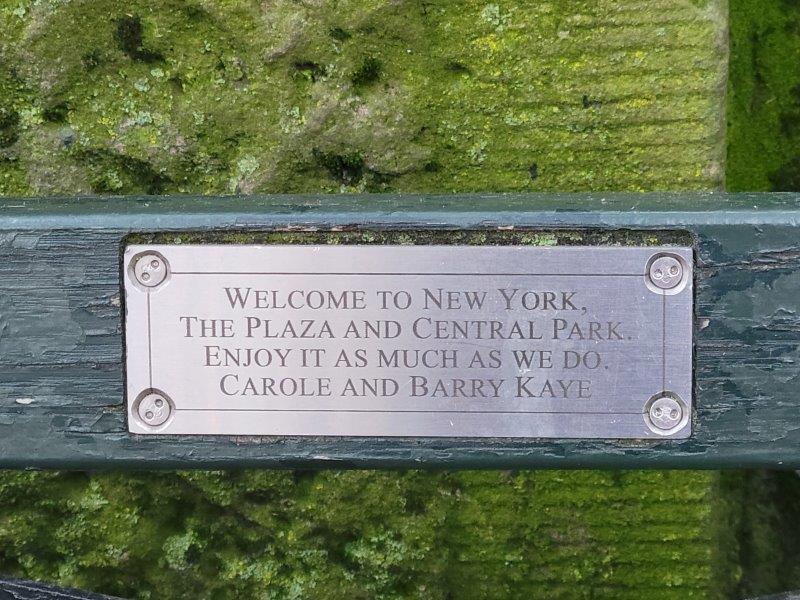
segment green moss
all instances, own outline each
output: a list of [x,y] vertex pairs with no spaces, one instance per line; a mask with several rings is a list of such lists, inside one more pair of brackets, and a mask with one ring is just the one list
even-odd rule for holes
[[710,557],[714,541],[708,509],[714,491],[709,474],[676,472],[472,472],[442,474],[325,471],[320,473],[272,472],[110,475],[5,474],[0,485],[0,537],[3,571],[141,598],[344,597],[397,598],[566,598],[709,597]]
[[335,26],[330,29],[329,33],[332,38],[337,41],[342,42],[346,41],[352,37],[350,33],[338,26]]
[[379,79],[383,65],[380,60],[374,57],[366,57],[350,78],[354,86],[364,86],[375,82]]
[[800,566],[796,560],[800,549],[800,538],[797,534],[800,521],[800,477],[794,472],[749,471],[745,472],[728,472],[721,475],[722,497],[727,499],[732,522],[736,526],[729,529],[729,547],[731,552],[735,552],[737,565],[735,587],[731,588],[730,597],[749,598],[779,593],[800,588]]
[[[711,510],[718,502],[715,474],[696,472],[526,472],[394,473],[357,471],[291,472],[250,472],[238,473],[191,473],[103,477],[35,475],[24,485],[16,473],[0,484],[0,546],[16,538],[30,542],[5,554],[0,569],[139,598],[238,597],[503,598],[639,598],[716,598],[729,564],[718,559],[717,538],[725,520]],[[688,233],[649,231],[369,231],[134,234],[127,243],[296,243],[421,244],[686,244]],[[53,523],[56,547],[44,537],[31,539],[34,521]]]
[[[711,575],[709,564],[711,535],[704,524],[712,492],[706,473],[582,472],[470,474],[462,487],[460,504],[453,516],[452,561],[449,581],[455,597],[572,598],[659,598],[714,597],[716,592],[705,587]],[[677,527],[682,515],[697,515]],[[513,494],[501,493],[513,489]]]
[[731,51],[728,93],[728,164],[726,187],[732,191],[800,191],[800,68],[800,7],[797,3],[779,0],[732,0],[730,4],[731,16]]
[[352,154],[342,155],[324,152],[316,148],[312,149],[312,155],[317,163],[328,171],[330,175],[339,181],[343,184],[352,184],[358,181],[363,177],[364,169],[364,158],[358,154]]
[[[466,1],[414,3],[344,0],[335,4],[233,0],[129,0],[18,0],[0,5],[0,178],[1,194],[308,192],[331,191],[488,191],[706,189],[718,187],[722,176],[721,116],[725,22],[721,1],[665,2],[630,5],[611,1],[490,3]],[[249,471],[141,474],[5,473],[0,478],[0,572],[140,598],[654,598],[721,597],[727,588],[730,558],[717,548],[730,513],[720,510],[716,474],[692,472],[482,472]],[[436,232],[437,240],[474,244],[658,243],[675,240],[673,233],[525,231]],[[240,232],[224,241],[298,243],[423,243],[432,239],[420,233],[347,231],[342,233]],[[166,241],[196,241],[194,234],[181,234]]]
[[3,107],[0,111],[0,147],[4,148],[12,145],[17,141],[19,133],[19,114],[12,108]]
[[[23,171],[25,184],[6,187],[13,194],[153,191],[151,172],[158,172],[164,193],[363,191],[497,191],[615,189],[704,189],[717,187],[721,180],[720,84],[724,79],[724,52],[717,42],[725,25],[720,2],[699,2],[694,6],[671,0],[647,7],[626,8],[609,1],[562,5],[524,1],[505,5],[466,1],[423,4],[345,0],[335,6],[279,2],[269,7],[244,0],[204,2],[130,0],[124,7],[112,0],[21,0],[0,6],[0,58],[30,92],[16,111],[41,117],[28,120],[13,143],[16,162],[0,168]],[[364,167],[344,177],[318,155],[361,158]],[[98,165],[98,153],[143,165],[141,180],[131,170],[122,175],[113,160]],[[69,148],[54,142],[54,125],[67,125],[75,134]],[[236,167],[248,155],[259,167],[244,173]],[[52,179],[51,164],[70,176]],[[0,91],[0,103],[5,105],[9,92]]]
[[204,243],[223,244],[306,244],[310,245],[327,244],[345,244],[374,245],[387,244],[410,245],[504,245],[566,246],[575,245],[624,246],[685,245],[692,243],[691,233],[682,231],[634,230],[540,230],[524,228],[514,229],[470,231],[460,230],[397,230],[365,231],[355,228],[350,231],[260,231],[183,233],[138,233],[127,236],[123,244],[200,244]]
[[144,47],[143,33],[143,27],[141,17],[127,14],[116,18],[116,27],[114,31],[114,38],[120,50],[133,60],[151,63],[162,61],[164,57],[160,52],[151,50]]

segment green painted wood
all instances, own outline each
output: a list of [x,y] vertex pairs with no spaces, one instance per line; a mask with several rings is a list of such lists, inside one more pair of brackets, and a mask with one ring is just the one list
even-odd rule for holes
[[38,582],[15,579],[0,579],[0,599],[5,600],[122,600],[110,596],[77,590],[58,587],[42,584]]
[[[79,468],[268,467],[691,467],[714,468],[756,466],[799,468],[800,394],[800,194],[724,195],[720,194],[578,195],[549,194],[513,196],[343,196],[212,198],[11,199],[0,206],[0,465],[10,467]],[[126,433],[124,411],[119,266],[121,243],[129,233],[219,231],[353,228],[374,229],[494,229],[507,227],[672,230],[689,232],[696,240],[696,410],[693,436],[687,441],[626,442],[397,439],[160,437],[143,439]]]

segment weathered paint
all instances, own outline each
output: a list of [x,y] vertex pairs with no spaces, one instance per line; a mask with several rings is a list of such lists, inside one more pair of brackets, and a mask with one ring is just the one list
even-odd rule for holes
[[15,579],[0,579],[0,597],[9,600],[120,600],[113,597],[74,589],[69,589],[42,584],[38,582]]
[[[761,466],[794,468],[799,466],[800,399],[800,194],[723,195],[719,194],[583,195],[550,194],[519,196],[346,196],[215,198],[10,199],[0,209],[0,465],[11,467],[93,468],[130,467],[368,467],[728,467]],[[142,438],[126,433],[124,414],[119,261],[122,241],[130,233],[331,229],[490,230],[509,227],[544,229],[630,229],[686,231],[696,244],[696,409],[693,437],[687,441],[619,442],[399,439],[272,438]]]

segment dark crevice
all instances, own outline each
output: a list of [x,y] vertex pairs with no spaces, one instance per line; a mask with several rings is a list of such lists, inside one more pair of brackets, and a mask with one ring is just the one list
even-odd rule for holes
[[62,123],[66,122],[69,111],[69,105],[64,101],[57,101],[50,104],[43,109],[42,116],[44,120],[53,123]]
[[12,145],[18,140],[19,134],[19,115],[16,111],[4,107],[0,107],[0,148],[4,148]]
[[114,34],[115,39],[119,48],[129,57],[134,60],[147,63],[157,62],[163,60],[163,55],[156,51],[146,48],[143,41],[143,26],[140,16],[134,16],[126,15],[116,19],[116,28]]
[[312,155],[317,165],[327,170],[330,175],[342,184],[351,185],[361,179],[364,173],[364,158],[358,153],[340,154],[325,152],[316,148],[312,150]]
[[343,42],[351,38],[351,34],[342,28],[337,26],[330,28],[329,34],[332,38],[338,41]]
[[[91,188],[94,193],[142,193],[158,195],[164,192],[167,184],[171,182],[170,178],[156,169],[151,163],[133,157],[120,155],[104,150],[94,149],[92,150],[81,150],[73,152],[73,157],[80,161],[85,162],[96,174],[91,180]],[[110,179],[112,172],[116,180]]]
[[380,60],[374,57],[367,57],[350,77],[353,84],[358,87],[362,86],[366,86],[375,82],[380,78],[383,66]]
[[315,82],[326,74],[324,67],[316,62],[310,61],[296,61],[292,64],[295,70],[311,80]]

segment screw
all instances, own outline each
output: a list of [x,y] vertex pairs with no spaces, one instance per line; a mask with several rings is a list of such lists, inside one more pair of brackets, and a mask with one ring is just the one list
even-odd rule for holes
[[683,277],[683,267],[680,261],[675,257],[671,255],[665,255],[657,258],[650,264],[648,276],[653,285],[660,289],[668,290],[674,288],[680,284]]
[[165,259],[159,255],[152,253],[145,253],[134,258],[133,269],[133,274],[139,283],[146,287],[156,287],[165,281],[168,275],[168,265]]
[[139,419],[146,425],[153,427],[157,427],[165,423],[170,417],[172,410],[171,405],[163,395],[157,392],[153,392],[145,395],[141,398],[136,409]]
[[681,425],[684,419],[684,408],[682,403],[677,399],[673,397],[664,395],[657,398],[651,402],[648,411],[649,423],[652,429],[658,433],[670,433]]

